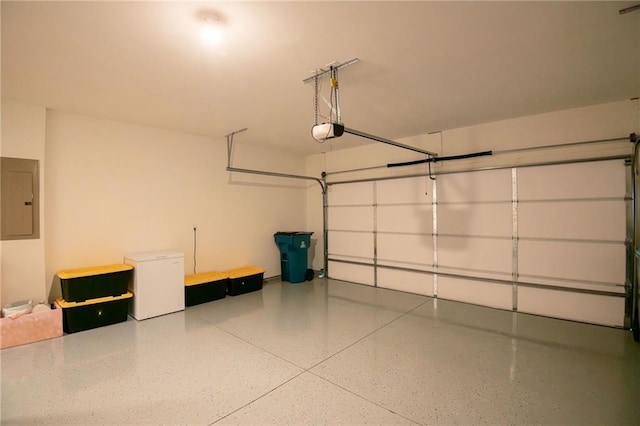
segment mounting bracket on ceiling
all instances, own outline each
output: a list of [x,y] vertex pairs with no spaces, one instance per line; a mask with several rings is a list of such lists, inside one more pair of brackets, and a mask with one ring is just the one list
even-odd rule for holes
[[333,70],[339,70],[341,69],[359,62],[359,58],[354,58],[341,64],[337,62],[332,63],[325,66],[327,68],[320,68],[315,71],[313,75],[303,80],[303,83],[306,84],[312,81],[314,81],[319,77],[321,77],[329,73]]

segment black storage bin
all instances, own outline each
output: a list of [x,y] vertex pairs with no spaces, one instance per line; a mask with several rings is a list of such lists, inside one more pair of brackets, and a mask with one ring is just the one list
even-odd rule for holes
[[82,302],[69,302],[59,298],[55,303],[62,309],[63,315],[63,330],[67,333],[73,333],[113,324],[126,321],[128,313],[129,304],[133,296],[132,292],[127,292],[126,294],[102,298],[92,299]]
[[226,273],[216,272],[204,272],[185,276],[185,306],[192,306],[224,298],[227,292],[228,276]]
[[235,296],[241,294],[261,290],[263,285],[263,278],[265,270],[263,268],[255,267],[244,267],[225,272],[229,275],[229,277],[227,293],[231,296]]
[[62,294],[62,299],[67,302],[79,302],[99,298],[111,296],[118,296],[127,293],[133,267],[125,264],[114,264],[112,265],[96,266],[83,268],[62,270],[57,272],[57,276],[60,278]]

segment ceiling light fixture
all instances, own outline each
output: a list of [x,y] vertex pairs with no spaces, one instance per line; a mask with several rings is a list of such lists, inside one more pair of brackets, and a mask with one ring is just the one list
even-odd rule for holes
[[212,11],[203,11],[198,14],[198,16],[201,26],[201,37],[206,44],[218,46],[221,45],[224,39],[224,34],[223,27],[224,21],[222,17],[219,13]]

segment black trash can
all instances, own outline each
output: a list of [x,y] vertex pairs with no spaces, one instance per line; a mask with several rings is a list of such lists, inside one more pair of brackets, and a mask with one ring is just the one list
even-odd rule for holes
[[275,241],[280,251],[281,269],[282,280],[294,283],[299,283],[306,280],[311,281],[314,275],[313,270],[308,268],[307,263],[308,251],[310,244],[310,238],[313,232],[277,232],[274,236]]

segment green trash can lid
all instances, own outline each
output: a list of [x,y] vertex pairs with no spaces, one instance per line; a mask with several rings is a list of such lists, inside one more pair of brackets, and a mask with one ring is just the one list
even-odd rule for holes
[[314,233],[312,232],[277,232],[273,235],[275,236],[280,235],[292,236],[299,235],[311,235]]

